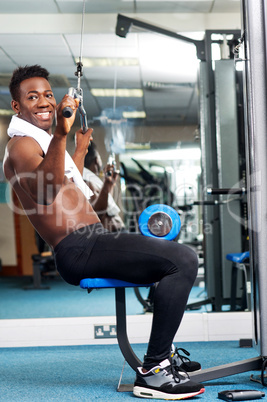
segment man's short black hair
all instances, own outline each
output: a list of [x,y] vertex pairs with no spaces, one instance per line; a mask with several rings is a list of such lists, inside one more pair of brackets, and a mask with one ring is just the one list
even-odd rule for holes
[[27,79],[35,77],[39,77],[44,78],[48,81],[49,73],[47,70],[39,65],[35,65],[29,66],[26,65],[25,67],[19,67],[15,70],[14,71],[9,85],[9,89],[13,100],[14,100],[18,101],[20,95],[19,91],[21,82]]

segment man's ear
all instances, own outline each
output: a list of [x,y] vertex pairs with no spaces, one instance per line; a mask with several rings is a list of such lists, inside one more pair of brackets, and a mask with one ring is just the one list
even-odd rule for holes
[[18,114],[20,114],[20,106],[18,101],[12,100],[11,102],[11,106],[14,112]]

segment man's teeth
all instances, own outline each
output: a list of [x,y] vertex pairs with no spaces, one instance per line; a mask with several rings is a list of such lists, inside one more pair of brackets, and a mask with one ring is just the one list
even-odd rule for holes
[[37,115],[43,118],[48,118],[50,113],[48,112],[40,112],[38,113],[37,114]]

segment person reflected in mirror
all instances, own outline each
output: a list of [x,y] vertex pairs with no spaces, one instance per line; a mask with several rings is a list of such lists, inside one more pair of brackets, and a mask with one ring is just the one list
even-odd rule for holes
[[[104,228],[112,232],[125,231],[125,226],[120,215],[120,209],[113,198],[113,194],[117,181],[119,175],[113,164],[107,164],[103,170],[102,165],[102,160],[100,155],[94,142],[92,140],[85,157],[83,173],[83,179],[93,192],[93,196],[89,199],[94,209],[97,213]],[[103,176],[103,182],[99,176],[102,172]]]

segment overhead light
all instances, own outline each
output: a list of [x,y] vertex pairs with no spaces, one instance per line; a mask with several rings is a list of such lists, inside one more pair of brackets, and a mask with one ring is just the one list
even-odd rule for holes
[[178,149],[155,150],[154,150],[139,152],[135,154],[134,152],[131,153],[131,157],[137,159],[141,161],[155,160],[159,161],[164,160],[172,161],[170,160],[194,160],[199,161],[201,156],[201,152],[199,148],[180,148]]
[[124,88],[118,89],[106,88],[92,88],[91,91],[92,95],[98,97],[115,97],[113,96],[120,97],[143,97],[143,91],[140,89],[130,89]]
[[151,90],[162,90],[171,89],[169,90],[176,89],[180,89],[180,87],[183,87],[194,88],[196,84],[194,83],[196,82],[183,82],[169,83],[159,82],[147,81],[149,82],[144,82],[143,85],[146,89]]
[[136,143],[126,142],[125,147],[125,149],[130,150],[150,150],[151,148],[151,144],[149,143]]
[[124,111],[122,114],[122,115],[125,119],[142,118],[146,118],[146,114],[145,111]]
[[14,111],[12,110],[4,109],[0,109],[0,116],[10,116],[14,115]]
[[[84,57],[82,62],[84,68],[101,67],[108,67],[117,66],[121,67],[126,66],[135,66],[139,65],[139,60],[136,58],[86,58]],[[78,62],[80,58],[75,58],[76,62]]]

